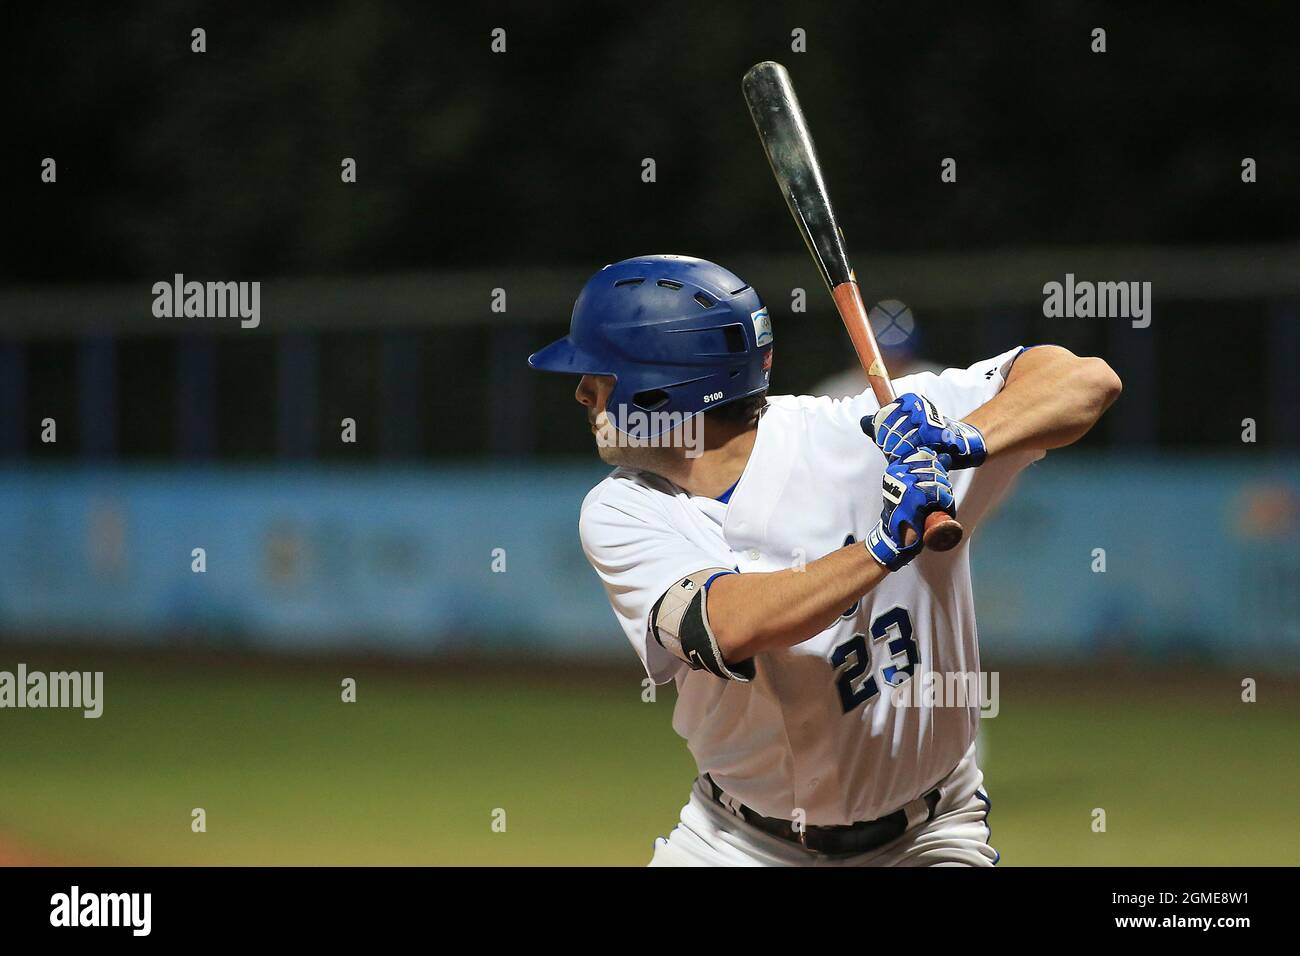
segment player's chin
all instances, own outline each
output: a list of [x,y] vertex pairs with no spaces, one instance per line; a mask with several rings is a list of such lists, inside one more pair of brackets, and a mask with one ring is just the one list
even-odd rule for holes
[[604,463],[614,466],[624,464],[622,452],[624,450],[616,446],[604,445],[597,442],[597,451],[599,456]]
[[644,469],[658,463],[662,450],[649,446],[644,446],[625,436],[616,434],[611,430],[602,441],[599,435],[596,443],[598,453],[602,461],[610,466]]
[[602,428],[593,427],[592,432],[597,451],[602,461],[611,465],[619,465],[623,463],[623,453],[626,449],[617,439],[616,433],[608,427]]

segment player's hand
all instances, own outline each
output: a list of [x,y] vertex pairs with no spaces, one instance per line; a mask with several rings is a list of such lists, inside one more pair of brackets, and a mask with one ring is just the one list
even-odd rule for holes
[[864,416],[860,422],[863,432],[872,437],[891,463],[909,456],[921,448],[930,448],[938,455],[947,457],[946,467],[954,470],[977,466],[983,463],[987,455],[983,435],[973,425],[946,417],[924,396],[909,392],[899,396],[896,400],[884,406],[873,416]]
[[887,465],[883,481],[884,506],[880,521],[866,538],[865,545],[877,561],[890,571],[897,571],[911,561],[923,548],[923,531],[926,515],[939,509],[955,517],[956,513],[954,494],[944,462],[932,449],[922,447],[902,460],[892,462]]

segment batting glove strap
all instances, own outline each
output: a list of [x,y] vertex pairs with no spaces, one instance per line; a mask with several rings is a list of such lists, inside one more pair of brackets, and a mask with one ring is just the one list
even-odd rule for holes
[[950,429],[945,430],[941,436],[944,443],[959,449],[957,453],[946,452],[951,463],[950,468],[977,467],[987,459],[987,451],[984,437],[977,427],[964,421],[948,419]]
[[912,546],[906,548],[891,539],[882,521],[869,532],[863,544],[873,558],[890,572],[897,571],[908,564],[922,549],[923,545],[919,535]]
[[929,399],[916,393],[906,393],[879,409],[873,416],[863,416],[860,425],[865,434],[869,434],[891,462],[906,458],[922,448],[932,448],[937,454],[945,456],[950,468],[977,467],[987,459],[985,439],[979,429],[965,422],[945,417]]

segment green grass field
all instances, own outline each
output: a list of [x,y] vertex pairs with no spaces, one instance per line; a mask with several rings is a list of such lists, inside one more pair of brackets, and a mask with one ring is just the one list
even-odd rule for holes
[[[105,715],[95,721],[67,711],[0,710],[0,843],[44,862],[87,864],[644,864],[654,837],[672,828],[695,771],[689,754],[670,726],[673,691],[662,687],[656,703],[643,703],[637,670],[535,676],[521,670],[361,669],[344,664],[263,661],[252,665],[112,659],[93,666],[105,670]],[[1295,759],[1300,700],[1292,685],[1261,681],[1259,703],[1243,704],[1236,677],[1109,679],[1002,673],[1000,716],[983,722],[986,779],[993,799],[992,829],[1005,864],[1300,864],[1300,774]],[[71,663],[6,655],[0,666],[58,669]],[[339,682],[345,675],[358,678],[358,703],[340,703]],[[191,809],[206,809],[207,833],[191,833]],[[1094,807],[1107,811],[1107,833],[1090,830]],[[505,810],[505,832],[493,832],[493,813]]]

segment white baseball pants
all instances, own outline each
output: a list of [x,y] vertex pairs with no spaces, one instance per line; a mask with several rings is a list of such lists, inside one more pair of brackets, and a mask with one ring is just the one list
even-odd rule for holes
[[656,839],[650,866],[822,866],[841,867],[874,866],[993,866],[1000,856],[989,843],[991,832],[987,821],[991,802],[982,787],[983,777],[972,747],[951,774],[939,784],[940,794],[933,819],[921,822],[887,845],[860,855],[829,857],[762,832],[712,800],[704,783],[697,779],[678,824],[668,836]]

